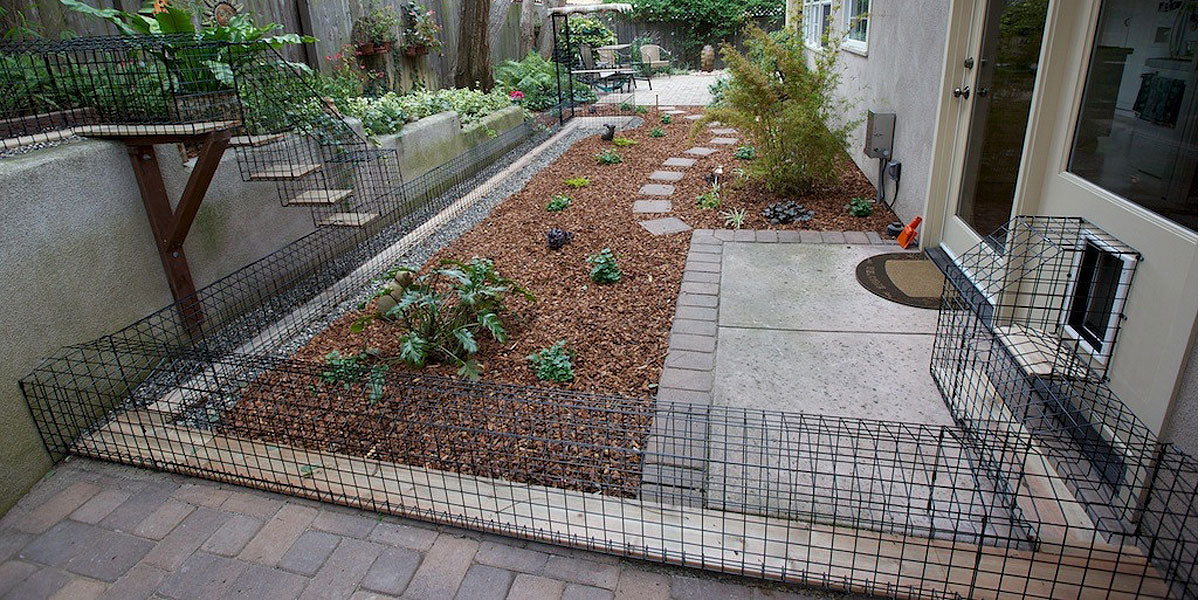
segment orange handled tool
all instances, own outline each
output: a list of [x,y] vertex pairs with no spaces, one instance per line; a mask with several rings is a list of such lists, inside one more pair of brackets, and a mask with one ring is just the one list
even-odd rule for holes
[[918,216],[913,219],[902,231],[897,238],[897,242],[902,248],[907,249],[915,237],[919,226],[922,222],[922,218]]

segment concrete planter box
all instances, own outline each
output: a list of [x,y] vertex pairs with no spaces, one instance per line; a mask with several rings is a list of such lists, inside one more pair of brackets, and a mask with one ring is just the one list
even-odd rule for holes
[[450,111],[438,113],[406,125],[399,133],[376,136],[374,140],[378,147],[396,149],[400,171],[406,182],[424,174],[498,135],[523,124],[523,111],[517,106],[511,106],[491,114],[476,122],[464,127],[457,113]]

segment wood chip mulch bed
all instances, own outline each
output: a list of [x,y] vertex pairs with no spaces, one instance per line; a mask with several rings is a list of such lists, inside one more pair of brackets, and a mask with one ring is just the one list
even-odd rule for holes
[[[534,303],[512,297],[504,321],[510,341],[482,343],[479,355],[484,381],[503,385],[474,387],[432,380],[429,375],[454,376],[454,365],[431,365],[420,374],[393,363],[382,399],[371,403],[364,385],[325,384],[319,375],[330,351],[351,355],[367,347],[380,348],[384,357],[396,355],[400,332],[394,323],[377,319],[359,333],[350,332],[350,324],[374,309],[374,303],[345,315],[294,354],[311,369],[273,370],[252,381],[218,427],[242,436],[444,470],[623,496],[634,496],[640,482],[640,452],[652,418],[653,394],[660,374],[690,238],[688,233],[652,237],[638,221],[675,215],[695,228],[722,228],[719,211],[699,209],[694,200],[710,187],[703,177],[721,164],[727,173],[739,162],[731,157],[737,146],[712,146],[719,151],[705,158],[682,153],[690,147],[706,145],[713,136],[707,129],[691,137],[693,122],[675,114],[671,124],[660,124],[657,111],[649,111],[642,126],[617,134],[638,141],[636,146],[615,149],[624,159],[619,165],[598,165],[594,155],[613,146],[598,135],[583,139],[531,179],[524,189],[501,203],[489,217],[436,254],[425,267],[447,258],[490,257],[503,274],[521,283],[537,297]],[[817,213],[812,221],[789,226],[768,225],[759,213],[767,204],[782,199],[753,184],[723,192],[721,210],[738,206],[747,210],[746,228],[760,229],[881,230],[896,217],[880,207],[868,218],[850,217],[843,206],[854,196],[874,197],[874,189],[848,159],[841,185],[797,200]],[[675,186],[671,215],[636,215],[630,208],[651,172],[664,169],[662,162],[672,156],[698,159]],[[526,357],[561,340],[574,351],[575,381],[568,384],[539,383]],[[608,247],[617,255],[623,278],[613,286],[590,282],[586,257]],[[544,232],[554,226],[574,233],[574,240],[558,252],[547,249]],[[545,206],[552,194],[570,195],[572,205],[562,212],[546,212]],[[548,398],[529,386],[600,395]],[[568,190],[565,178],[590,177],[589,187]],[[652,139],[649,132],[659,126],[668,135]]]

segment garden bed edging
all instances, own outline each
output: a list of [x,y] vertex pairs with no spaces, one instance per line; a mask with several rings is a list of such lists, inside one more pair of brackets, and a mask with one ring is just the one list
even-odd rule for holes
[[444,111],[405,125],[398,133],[375,136],[374,141],[379,147],[396,150],[400,173],[407,181],[426,173],[496,136],[521,125],[524,120],[523,110],[516,105],[496,111],[475,122],[464,127],[457,113],[453,111]]

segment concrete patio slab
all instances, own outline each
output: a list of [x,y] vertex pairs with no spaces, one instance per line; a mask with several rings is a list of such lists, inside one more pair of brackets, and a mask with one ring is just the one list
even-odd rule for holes
[[649,175],[649,179],[653,180],[670,181],[677,181],[682,179],[684,175],[682,172],[657,170],[653,172]]
[[773,244],[727,243],[723,255],[720,325],[725,326],[845,332],[896,333],[901,334],[932,333],[936,327],[937,311],[909,307],[885,300],[863,289],[855,277],[855,266],[868,256],[892,251],[891,248],[865,245],[823,244]]
[[670,200],[638,200],[634,202],[632,209],[634,213],[667,213],[671,211],[672,207]]
[[694,147],[685,151],[685,154],[689,154],[703,156],[707,156],[713,154],[718,150],[712,148],[702,147]]
[[655,196],[669,196],[674,193],[675,189],[674,185],[664,184],[645,184],[640,188],[639,193],[644,195]]
[[[952,420],[929,372],[933,337],[925,334],[911,335],[880,333],[805,331],[719,327],[713,402],[718,406],[779,410],[857,418],[875,418],[942,425],[952,425]],[[738,284],[726,283],[725,289]]]
[[693,166],[696,161],[695,159],[675,157],[671,157],[664,161],[663,166],[670,167],[678,167],[687,168]]
[[684,232],[692,229],[688,224],[676,217],[668,217],[657,219],[640,222],[641,226],[654,235],[664,235]]

